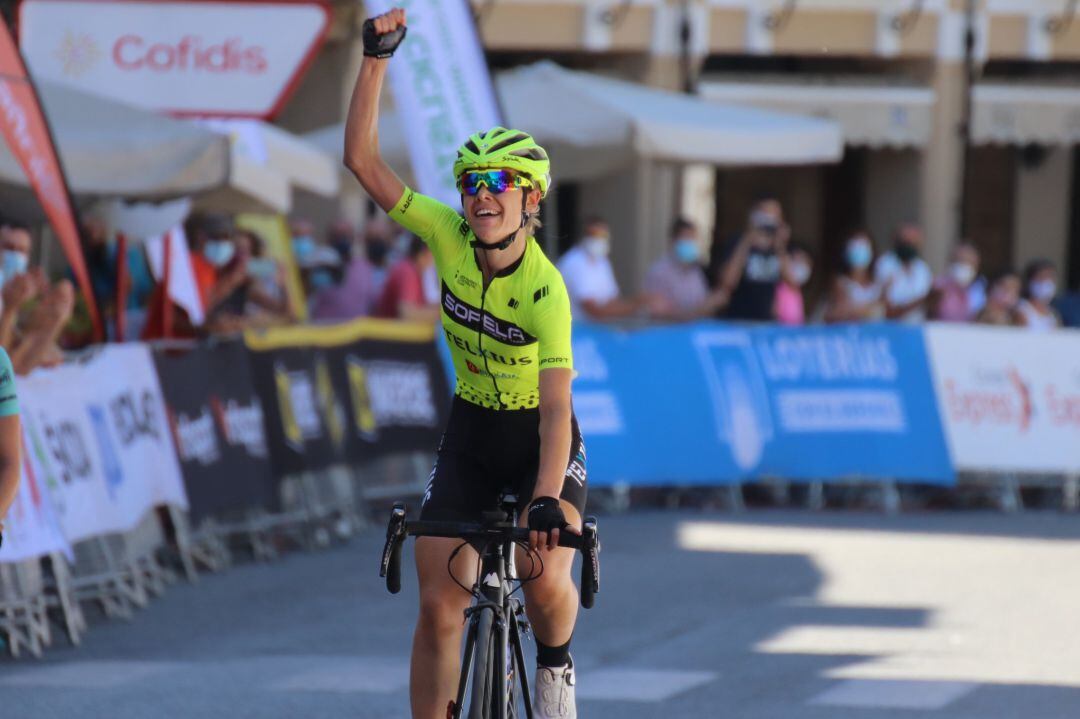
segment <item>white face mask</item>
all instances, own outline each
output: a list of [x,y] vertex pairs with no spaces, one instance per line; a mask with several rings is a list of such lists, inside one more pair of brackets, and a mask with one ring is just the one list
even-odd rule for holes
[[1047,279],[1032,282],[1029,287],[1030,294],[1035,299],[1042,302],[1049,302],[1056,294],[1056,284],[1054,280]]
[[801,262],[797,262],[790,265],[788,270],[789,278],[796,286],[802,286],[809,280],[812,270],[810,266]]
[[592,257],[598,259],[607,257],[610,251],[610,241],[606,236],[594,235],[592,236],[587,236],[583,239],[582,244],[586,252]]
[[975,279],[976,273],[975,268],[969,264],[962,262],[955,262],[950,267],[950,274],[953,280],[963,287],[967,287]]

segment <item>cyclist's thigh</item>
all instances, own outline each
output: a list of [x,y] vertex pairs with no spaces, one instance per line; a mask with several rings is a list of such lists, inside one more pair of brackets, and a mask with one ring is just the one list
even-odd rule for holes
[[416,540],[415,554],[420,596],[421,612],[437,612],[461,624],[462,612],[469,606],[472,596],[455,582],[455,578],[463,585],[471,588],[475,582],[478,557],[476,550],[466,543],[462,548],[463,540],[437,537],[421,537]]

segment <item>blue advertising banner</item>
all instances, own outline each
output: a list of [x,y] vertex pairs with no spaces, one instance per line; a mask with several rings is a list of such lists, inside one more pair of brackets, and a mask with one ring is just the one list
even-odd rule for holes
[[574,384],[574,405],[588,449],[590,483],[597,487],[620,481],[644,485],[735,483],[769,476],[798,480],[852,478],[885,478],[950,485],[954,480],[930,376],[921,329],[895,325],[828,326],[793,329],[774,326],[751,327],[704,322],[695,324],[626,331],[581,323],[574,328],[574,359],[579,375]]

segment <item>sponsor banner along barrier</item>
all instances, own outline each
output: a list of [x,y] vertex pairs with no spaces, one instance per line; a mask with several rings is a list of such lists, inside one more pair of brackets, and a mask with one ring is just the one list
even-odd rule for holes
[[60,549],[90,537],[133,529],[151,508],[165,504],[187,507],[186,495],[169,428],[159,383],[148,347],[133,345],[108,345],[82,361],[51,370],[39,371],[17,382],[25,453],[19,502],[25,511],[11,514],[6,532],[17,538],[11,549],[6,543],[0,551],[0,562]]
[[189,509],[193,520],[255,508],[276,509],[282,476],[375,457],[386,453],[435,449],[449,411],[450,389],[438,355],[432,326],[364,319],[339,325],[285,328],[249,333],[244,341],[217,341],[178,351],[137,344],[109,345],[83,361],[36,373],[18,382],[24,440],[24,470],[19,494],[8,519],[0,562],[18,561],[57,551],[70,552],[70,544],[98,535],[129,530],[155,505],[171,504]]
[[448,412],[450,393],[435,344],[433,326],[364,319],[338,325],[280,328],[246,334],[253,384],[263,403],[272,464],[278,476],[329,466],[342,461],[362,461],[385,453],[436,448]]
[[1039,472],[1059,474],[1080,474],[1080,332],[1070,330],[1036,333],[1023,329],[944,325],[930,325],[925,330],[938,401],[955,467],[960,470]]
[[248,351],[240,340],[233,340],[198,346],[186,351],[155,350],[154,357],[161,383],[190,506],[189,513],[193,524],[213,515],[219,516],[254,508],[273,510],[278,508],[277,482],[272,476],[261,401],[255,392],[248,366]]
[[705,322],[629,332],[583,324],[574,327],[574,362],[579,375],[574,385],[574,406],[589,449],[590,482],[596,487],[620,481],[636,484],[725,484],[772,476],[795,480],[822,480],[846,478],[891,479],[946,484],[955,481],[936,405],[920,329],[891,324],[791,329],[769,326],[751,327]]

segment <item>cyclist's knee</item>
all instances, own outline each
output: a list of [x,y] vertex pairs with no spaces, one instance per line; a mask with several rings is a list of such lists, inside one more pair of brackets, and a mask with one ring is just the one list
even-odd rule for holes
[[462,629],[464,621],[464,612],[470,604],[470,597],[463,592],[458,586],[430,588],[421,591],[419,618],[420,626],[437,633],[441,636],[450,635]]
[[[565,549],[560,549],[553,553],[545,552],[543,558],[543,569],[539,576],[525,584],[525,591],[527,595],[527,601],[538,601],[542,603],[556,598],[574,590],[574,584],[571,577],[574,555],[573,550]],[[529,576],[530,562],[528,555],[521,553],[517,558],[516,563],[520,573],[525,576]]]

